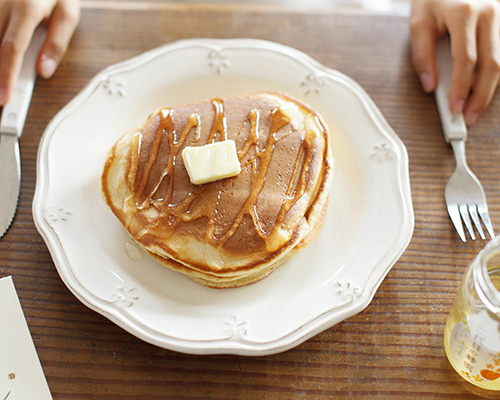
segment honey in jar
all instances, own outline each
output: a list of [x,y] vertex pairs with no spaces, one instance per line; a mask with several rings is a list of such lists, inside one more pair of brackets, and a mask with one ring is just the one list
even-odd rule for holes
[[469,382],[483,389],[500,391],[500,235],[489,243],[478,255],[469,267],[462,281],[453,306],[446,324],[444,337],[445,349],[448,359],[453,367],[460,376]]

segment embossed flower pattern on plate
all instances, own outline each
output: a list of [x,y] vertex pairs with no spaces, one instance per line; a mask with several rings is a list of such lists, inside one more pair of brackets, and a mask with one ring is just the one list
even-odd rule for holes
[[240,319],[238,315],[234,314],[230,319],[226,321],[226,326],[227,324],[226,330],[230,331],[230,337],[227,339],[240,339],[246,336],[248,331],[247,327],[248,321]]
[[378,161],[383,161],[394,158],[396,155],[393,148],[389,143],[385,142],[374,146],[372,152],[370,153],[371,157],[372,157]]
[[303,80],[300,84],[304,89],[303,96],[307,96],[312,93],[316,94],[320,92],[321,90],[325,85],[325,81],[324,77],[320,76],[317,74],[313,72],[308,75],[305,80]]
[[66,221],[70,218],[72,213],[64,207],[60,206],[61,207],[50,207],[45,210],[45,219],[50,223],[55,223],[61,221]]
[[210,68],[215,69],[216,73],[220,75],[225,72],[229,68],[231,64],[230,57],[230,51],[223,49],[211,49],[208,54],[208,64]]
[[120,286],[117,288],[117,292],[112,294],[113,299],[110,302],[118,305],[119,307],[126,308],[133,306],[135,301],[139,299],[139,297],[136,293],[136,287],[130,287]]
[[111,76],[103,82],[102,87],[107,91],[109,95],[114,96],[124,97],[126,94],[125,86],[125,82],[117,77],[115,76]]

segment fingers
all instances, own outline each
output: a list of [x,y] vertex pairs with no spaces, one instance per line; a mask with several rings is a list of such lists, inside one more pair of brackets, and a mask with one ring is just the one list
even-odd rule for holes
[[78,24],[79,18],[79,6],[77,0],[65,0],[59,2],[56,6],[49,21],[47,36],[44,44],[41,50],[38,62],[38,70],[41,76],[45,78],[50,78],[54,73],[62,59],[67,49],[73,34]]
[[2,37],[8,23],[9,19],[9,12],[10,10],[9,5],[4,2],[0,2],[0,38]]
[[476,36],[477,16],[474,12],[470,4],[464,3],[448,15],[447,22],[447,26],[450,34],[451,46],[451,50],[453,58],[453,65],[449,101],[450,110],[455,114],[461,114],[470,91],[474,74],[477,58]]
[[464,113],[466,120],[469,124],[473,123],[477,117],[490,103],[500,82],[500,3],[496,0],[413,0],[410,24],[412,47],[412,58],[414,66],[420,78],[423,88],[428,92],[434,90],[437,84],[437,74],[435,62],[435,42],[437,38],[448,31],[450,35],[453,64],[449,102],[450,110],[456,114]]
[[18,0],[14,1],[1,1],[0,6],[0,36],[3,32],[0,47],[0,105],[4,105],[9,99],[13,90],[22,62],[25,52],[31,40],[35,28],[43,21],[48,20],[49,26],[46,40],[41,50],[37,65],[39,73],[46,78],[52,76],[60,62],[67,48],[72,35],[79,21],[79,0]]
[[491,101],[494,95],[500,79],[500,23],[494,12],[490,12],[483,15],[478,22],[477,38],[478,42],[478,70],[475,83],[473,87],[473,93],[467,101],[464,110],[464,114],[467,124],[473,124],[478,116],[488,105]]
[[424,15],[418,16],[413,17],[410,25],[412,58],[413,65],[419,76],[423,88],[428,94],[436,88],[437,82],[437,74],[435,58],[436,32],[436,28],[432,19]]
[[1,62],[0,63],[0,104],[4,105],[9,99],[19,72],[25,52],[30,42],[33,33],[41,18],[40,12],[37,7],[27,7],[21,2],[12,8],[12,13],[4,34],[0,47]]

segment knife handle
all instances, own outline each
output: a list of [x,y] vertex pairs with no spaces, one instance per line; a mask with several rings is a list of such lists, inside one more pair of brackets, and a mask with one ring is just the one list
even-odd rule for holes
[[449,39],[447,34],[436,42],[436,59],[438,71],[438,84],[435,92],[435,96],[445,139],[448,143],[452,140],[466,140],[467,136],[467,128],[462,114],[458,115],[453,114],[449,107],[449,96],[453,63]]
[[7,104],[3,107],[2,116],[0,123],[0,133],[21,136],[29,107],[36,77],[36,69],[37,59],[42,45],[45,39],[46,33],[46,27],[39,26],[34,33],[30,44],[25,54],[18,78],[11,98]]

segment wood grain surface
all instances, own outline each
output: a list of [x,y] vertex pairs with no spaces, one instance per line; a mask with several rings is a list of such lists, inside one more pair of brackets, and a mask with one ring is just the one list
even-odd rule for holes
[[[54,399],[319,399],[354,397],[358,399],[480,399],[471,386],[460,380],[448,364],[443,347],[444,324],[462,276],[468,264],[485,243],[481,241],[461,242],[453,229],[444,205],[444,187],[454,168],[453,151],[443,140],[434,97],[423,92],[410,63],[408,23],[407,18],[350,12],[288,11],[284,8],[254,8],[225,5],[214,7],[177,3],[155,7],[154,2],[148,2],[149,7],[126,7],[127,2],[109,2],[89,1],[83,3],[82,20],[67,55],[55,76],[48,81],[38,79],[21,144],[22,185],[18,212],[12,227],[0,243],[0,277],[12,275],[44,370]],[[250,37],[276,41],[303,51],[327,66],[341,71],[359,82],[374,100],[390,124],[406,145],[409,153],[411,186],[415,213],[415,230],[410,245],[382,283],[371,304],[362,312],[282,354],[262,357],[184,355],[156,347],[141,341],[83,305],[69,291],[59,277],[46,246],[34,226],[31,209],[35,186],[37,149],[42,132],[55,114],[84,87],[95,74],[108,65],[130,58],[154,47],[180,39],[196,37]],[[492,105],[471,129],[467,148],[469,164],[485,186],[494,227],[500,233],[500,98],[497,94]]]

